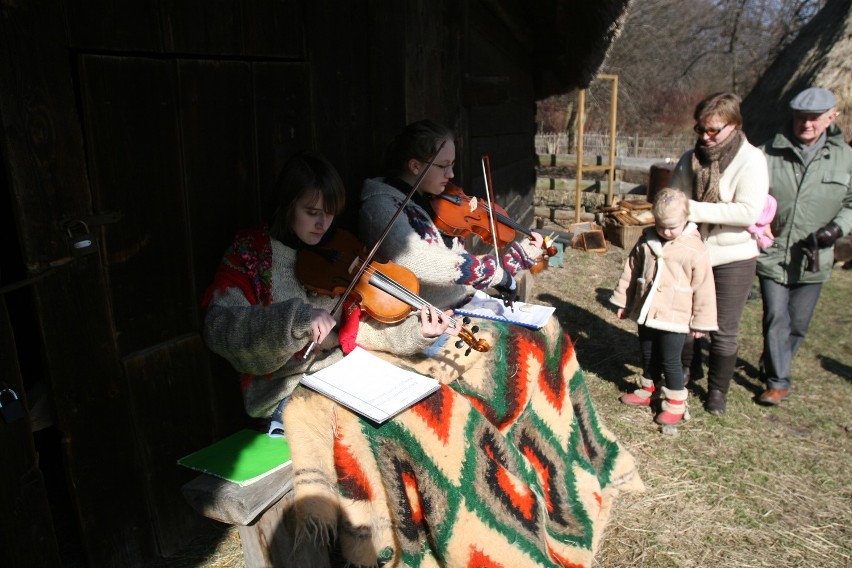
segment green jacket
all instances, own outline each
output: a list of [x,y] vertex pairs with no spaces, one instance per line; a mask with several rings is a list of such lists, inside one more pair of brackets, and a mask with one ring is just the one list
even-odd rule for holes
[[807,262],[800,241],[813,232],[831,222],[835,222],[846,236],[852,231],[852,148],[846,143],[838,126],[832,123],[827,131],[825,145],[806,168],[798,150],[792,142],[789,129],[779,133],[761,147],[767,157],[770,181],[770,193],[778,202],[777,214],[770,225],[776,240],[772,246],[762,251],[758,258],[757,274],[783,284],[814,283],[828,281],[834,261],[833,247],[821,249],[819,256],[819,273],[806,271]]

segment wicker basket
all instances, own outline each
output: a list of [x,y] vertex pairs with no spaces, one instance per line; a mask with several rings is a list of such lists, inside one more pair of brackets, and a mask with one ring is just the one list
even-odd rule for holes
[[611,220],[607,220],[604,224],[605,232],[607,239],[614,245],[622,248],[626,250],[631,250],[639,239],[644,229],[653,225],[622,225]]

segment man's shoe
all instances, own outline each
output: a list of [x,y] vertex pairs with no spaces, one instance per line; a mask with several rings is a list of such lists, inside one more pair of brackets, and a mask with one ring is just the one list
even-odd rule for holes
[[776,406],[782,401],[790,396],[792,389],[781,389],[769,388],[762,393],[758,398],[758,402],[765,405]]
[[718,416],[722,416],[726,411],[726,393],[716,389],[711,389],[708,393],[707,399],[705,403],[705,410],[709,413]]

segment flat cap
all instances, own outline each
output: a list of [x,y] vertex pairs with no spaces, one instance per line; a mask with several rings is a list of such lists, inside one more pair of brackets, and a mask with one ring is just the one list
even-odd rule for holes
[[835,107],[837,103],[836,98],[831,91],[821,88],[814,87],[803,90],[791,100],[790,107],[793,111],[811,113],[823,113]]

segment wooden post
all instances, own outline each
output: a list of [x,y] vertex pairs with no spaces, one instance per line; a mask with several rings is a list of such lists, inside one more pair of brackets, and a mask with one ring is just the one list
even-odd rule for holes
[[583,172],[583,147],[584,129],[585,107],[585,88],[578,91],[578,124],[577,129],[578,133],[577,148],[577,162],[575,192],[575,223],[580,223],[580,218],[581,198],[582,188],[581,188]]
[[618,79],[618,75],[599,75],[597,78],[612,81],[610,112],[610,128],[609,167],[607,171],[608,181],[608,190],[605,202],[607,206],[612,204],[613,198],[614,175],[615,167],[616,133]]

